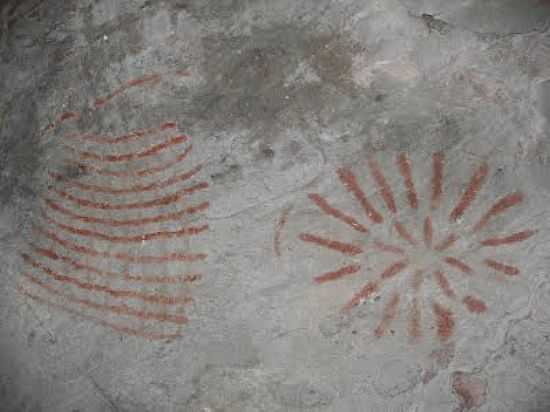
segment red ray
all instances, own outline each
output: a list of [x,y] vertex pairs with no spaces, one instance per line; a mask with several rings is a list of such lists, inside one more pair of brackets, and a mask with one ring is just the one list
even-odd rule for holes
[[444,157],[442,153],[439,152],[432,155],[432,163],[433,171],[431,183],[432,183],[432,187],[431,208],[435,209],[439,206],[441,198],[442,193],[443,179],[443,169]]
[[335,271],[325,273],[321,275],[314,278],[314,281],[319,284],[339,279],[345,276],[353,274],[359,271],[361,267],[360,265],[350,265],[341,268]]
[[432,244],[433,232],[432,223],[430,217],[426,217],[424,223],[424,242],[427,248],[431,248]]
[[443,251],[447,249],[455,243],[458,238],[455,234],[450,234],[441,242],[434,247],[435,250],[439,252]]
[[383,220],[382,216],[374,209],[367,199],[362,189],[360,188],[354,175],[349,169],[345,168],[341,168],[337,170],[338,177],[344,185],[348,191],[350,191],[359,202],[366,213],[369,219],[375,223],[381,223]]
[[411,285],[416,293],[417,292],[421,289],[420,288],[424,280],[424,274],[422,270],[416,270],[412,279],[412,283]]
[[387,279],[392,277],[396,275],[408,266],[408,261],[406,259],[399,261],[395,262],[389,266],[383,271],[381,275],[381,279]]
[[453,257],[445,257],[444,260],[446,263],[458,269],[464,273],[469,274],[473,272],[471,268],[466,264],[460,260]]
[[482,228],[488,223],[490,219],[499,214],[503,212],[507,209],[512,207],[522,202],[524,198],[522,192],[515,192],[505,196],[499,200],[491,207],[474,227],[473,230],[476,231]]
[[375,335],[378,337],[382,337],[397,315],[400,298],[399,294],[393,293],[390,299],[386,304],[384,308],[382,318],[379,324],[375,330]]
[[469,311],[473,313],[482,313],[486,311],[487,309],[485,303],[478,299],[472,296],[468,296],[464,297],[463,302]]
[[362,290],[355,294],[349,302],[344,306],[343,310],[348,311],[358,304],[359,304],[361,300],[366,299],[371,295],[379,290],[379,285],[377,281],[369,281],[363,288]]
[[383,199],[385,204],[392,213],[397,213],[397,209],[393,195],[392,191],[383,174],[376,160],[373,156],[368,156],[368,166]]
[[404,152],[399,155],[398,162],[399,170],[404,180],[405,187],[407,191],[407,197],[410,205],[412,209],[417,209],[418,203],[417,195],[412,177],[410,162]]
[[155,83],[159,81],[162,75],[155,73],[143,76],[139,78],[133,79],[127,82],[126,84],[110,93],[110,94],[102,98],[97,98],[94,104],[96,108],[98,108],[104,105],[111,100],[117,96],[125,92],[129,89],[133,87],[141,86],[148,83]]
[[373,246],[377,249],[384,252],[387,252],[400,255],[404,255],[406,253],[405,252],[402,248],[384,243],[378,240],[373,241]]
[[528,230],[526,231],[518,232],[503,238],[491,238],[481,241],[481,245],[486,246],[497,246],[509,244],[523,241],[529,238],[536,233],[536,231]]
[[398,221],[394,223],[394,226],[398,233],[401,237],[412,245],[416,245],[417,243],[416,242],[407,230],[403,224]]
[[275,229],[274,246],[274,251],[276,256],[279,257],[281,256],[281,247],[280,249],[282,231],[287,222],[289,213],[290,213],[291,207],[286,207],[282,212],[279,220]]
[[319,245],[342,253],[346,255],[351,256],[356,255],[362,253],[362,249],[356,245],[323,238],[318,236],[306,233],[302,233],[299,237],[302,241],[307,242],[314,243]]
[[447,341],[452,335],[454,330],[455,323],[453,313],[449,309],[445,308],[438,303],[433,301],[432,308],[433,312],[436,318],[437,334],[443,342]]
[[411,308],[408,317],[408,330],[409,336],[412,342],[417,342],[422,335],[421,326],[421,320],[422,316],[421,311],[421,307],[417,298],[416,295],[411,303]]
[[175,123],[167,122],[169,123],[164,123],[158,128],[140,129],[132,131],[126,134],[115,137],[101,136],[90,134],[69,134],[64,136],[64,138],[84,140],[92,141],[98,143],[112,144],[116,144],[138,139],[145,136],[161,132],[167,129],[176,127]]
[[456,222],[457,219],[462,216],[465,211],[473,201],[477,195],[483,184],[488,173],[488,167],[487,163],[483,163],[478,169],[472,177],[465,191],[461,197],[458,203],[451,213],[449,218],[452,222]]
[[354,229],[360,232],[364,233],[368,233],[368,229],[359,223],[358,223],[356,219],[329,205],[327,201],[323,197],[315,193],[311,193],[307,195],[322,211],[328,215],[333,217],[345,223],[350,226]]
[[491,259],[487,259],[484,261],[486,265],[493,269],[503,273],[509,276],[515,276],[519,274],[520,272],[518,268],[501,263]]
[[439,270],[438,270],[434,272],[435,279],[439,287],[446,296],[452,299],[454,299],[455,295],[454,291],[451,288],[448,280],[443,272]]

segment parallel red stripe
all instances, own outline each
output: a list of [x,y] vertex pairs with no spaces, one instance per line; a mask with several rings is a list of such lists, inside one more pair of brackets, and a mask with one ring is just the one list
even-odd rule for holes
[[477,170],[470,180],[466,189],[462,195],[458,203],[451,213],[449,217],[450,221],[455,222],[458,218],[462,216],[465,211],[473,201],[477,195],[483,184],[488,173],[488,165],[484,162]]
[[400,173],[404,180],[405,187],[407,191],[407,197],[410,205],[412,209],[417,209],[418,203],[417,195],[412,177],[410,162],[407,158],[406,153],[400,153],[398,160],[398,165]]
[[442,153],[439,152],[432,155],[432,165],[433,169],[432,180],[432,187],[431,208],[436,209],[439,205],[441,200],[443,185],[443,170],[444,158]]
[[97,143],[112,144],[117,144],[129,141],[138,139],[152,134],[161,132],[166,129],[171,128],[175,128],[175,123],[166,123],[170,126],[167,127],[163,125],[159,128],[139,129],[123,135],[115,137],[101,136],[90,134],[68,134],[64,136],[64,138],[85,140],[92,141]]
[[405,226],[401,223],[397,221],[397,222],[393,223],[396,230],[401,237],[412,245],[416,245],[417,243],[416,241],[408,231]]
[[358,184],[355,176],[349,169],[345,168],[341,168],[337,170],[339,178],[348,191],[352,193],[356,199],[360,204],[371,221],[375,223],[381,223],[383,220],[382,215],[375,210],[367,199],[365,194]]
[[363,288],[360,292],[356,293],[348,303],[343,307],[343,311],[348,311],[358,304],[362,301],[370,297],[371,295],[379,290],[379,286],[378,282],[374,281],[369,281]]
[[445,250],[447,249],[455,243],[458,238],[455,234],[450,234],[441,242],[434,247],[435,250],[440,252]]
[[355,273],[359,271],[361,267],[360,265],[350,265],[341,268],[335,271],[325,273],[321,275],[314,278],[315,283],[324,283],[330,281],[336,280],[341,278]]
[[515,276],[519,274],[520,273],[519,269],[513,266],[507,265],[496,261],[491,259],[487,259],[484,261],[486,265],[493,269],[501,272],[509,276]]
[[383,174],[374,156],[368,156],[368,166],[383,199],[385,204],[392,213],[397,213],[397,209],[393,195],[392,191]]
[[360,232],[364,233],[368,233],[368,229],[359,223],[356,219],[329,205],[327,201],[323,197],[318,194],[314,193],[310,193],[308,196],[322,211],[328,215],[333,217],[345,223],[354,229]]
[[468,274],[472,273],[472,269],[466,264],[458,259],[457,259],[453,257],[445,257],[443,260],[448,264],[458,269],[464,273]]
[[362,249],[355,245],[338,241],[327,239],[314,235],[306,233],[303,233],[298,236],[302,241],[312,243],[340,252],[346,255],[351,256],[356,255],[362,253]]
[[497,201],[485,214],[475,226],[473,230],[476,231],[480,229],[488,223],[491,218],[503,212],[507,209],[512,207],[522,202],[524,198],[523,194],[520,192],[515,192],[505,196]]
[[526,231],[518,232],[508,236],[501,238],[491,238],[481,241],[480,244],[484,246],[498,246],[503,245],[520,242],[525,240],[529,238],[537,232],[532,230],[528,230]]
[[444,341],[448,340],[452,336],[454,329],[455,323],[453,313],[448,309],[442,306],[435,301],[432,305],[432,309],[436,319],[437,333],[441,340]]

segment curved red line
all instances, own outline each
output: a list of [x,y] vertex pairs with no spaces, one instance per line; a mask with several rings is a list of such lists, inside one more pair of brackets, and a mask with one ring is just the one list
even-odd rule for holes
[[158,82],[162,75],[155,73],[152,74],[143,76],[139,78],[133,79],[129,81],[125,84],[104,97],[97,98],[94,103],[95,108],[99,108],[109,102],[109,101],[133,87],[141,86],[147,83],[154,82]]
[[139,129],[123,135],[115,137],[101,136],[90,134],[68,134],[62,137],[72,139],[78,139],[92,141],[98,143],[113,144],[117,144],[129,141],[150,135],[156,133],[161,132],[169,128],[175,128],[175,123],[165,123],[159,128]]
[[503,212],[507,209],[512,207],[522,202],[524,198],[523,194],[520,192],[514,192],[503,197],[496,202],[482,217],[478,223],[474,226],[473,230],[476,231],[480,229],[488,223],[491,218]]

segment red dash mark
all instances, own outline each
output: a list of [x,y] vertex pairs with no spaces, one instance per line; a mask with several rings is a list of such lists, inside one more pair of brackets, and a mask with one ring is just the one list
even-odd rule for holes
[[149,340],[160,340],[173,339],[182,335],[178,334],[163,334],[145,331],[141,329],[136,329],[111,323],[100,318],[94,317],[66,307],[60,304],[55,303],[42,298],[27,291],[23,288],[19,286],[17,289],[21,294],[37,302],[56,309],[61,310],[84,319],[89,320],[104,327],[107,327],[117,332],[139,337]]
[[178,202],[183,196],[201,190],[208,188],[208,183],[202,182],[188,188],[184,188],[170,195],[160,198],[142,202],[122,204],[114,204],[103,202],[96,202],[74,196],[66,192],[56,189],[53,190],[58,196],[78,205],[78,206],[105,210],[115,210],[138,209],[150,208],[154,207],[163,206]]
[[435,279],[437,284],[443,293],[448,297],[452,299],[454,299],[455,295],[454,291],[451,288],[448,280],[442,271],[438,270],[434,272]]
[[344,306],[343,311],[348,311],[358,304],[363,300],[365,300],[371,296],[371,295],[379,290],[379,286],[377,282],[371,281],[365,285],[361,291],[354,295],[350,301]]
[[455,234],[450,234],[441,242],[434,247],[435,250],[439,252],[443,251],[447,249],[455,243],[458,238]]
[[445,308],[436,302],[432,303],[432,309],[436,319],[437,330],[437,334],[442,341],[445,342],[452,336],[454,328],[455,323],[452,312],[448,309]]
[[444,260],[447,264],[456,268],[463,272],[463,273],[470,274],[473,272],[471,268],[466,264],[460,260],[453,257],[445,257]]
[[407,190],[407,197],[410,205],[412,209],[417,209],[418,203],[417,195],[412,177],[410,161],[407,158],[405,153],[400,153],[398,160],[398,165],[400,173],[404,180],[405,187]]
[[412,245],[416,245],[416,241],[414,240],[412,236],[407,230],[403,224],[399,222],[394,222],[394,226],[398,233],[401,237]]
[[289,214],[291,210],[291,207],[286,207],[282,212],[280,218],[278,222],[275,230],[274,243],[274,251],[276,256],[279,257],[281,256],[281,237],[283,229],[287,222]]
[[150,74],[152,75],[147,75],[139,78],[128,81],[125,85],[118,89],[117,89],[107,96],[103,98],[96,99],[94,104],[96,108],[99,108],[117,96],[123,93],[130,88],[143,85],[147,83],[156,82],[160,80],[161,76],[158,74]]
[[395,318],[397,314],[400,300],[400,295],[394,292],[384,308],[382,318],[379,324],[375,330],[375,334],[378,338],[382,337]]
[[486,259],[484,262],[486,265],[493,269],[503,273],[509,276],[515,276],[519,274],[520,272],[518,268],[501,263],[491,259]]
[[70,119],[73,119],[78,120],[80,116],[79,113],[75,112],[63,112],[58,118],[58,123],[60,123]]
[[432,189],[431,206],[432,210],[437,208],[439,206],[441,199],[443,183],[443,170],[444,158],[442,153],[439,152],[432,155],[432,165],[433,169],[432,180]]
[[314,281],[319,284],[339,279],[345,276],[353,274],[359,271],[361,267],[360,265],[350,265],[341,268],[335,271],[325,273],[325,274],[315,277]]
[[481,245],[486,246],[497,246],[509,244],[523,241],[529,238],[536,233],[536,231],[529,230],[525,231],[519,232],[506,237],[500,238],[492,238],[481,241]]
[[424,242],[427,248],[431,248],[432,244],[433,232],[432,223],[430,217],[426,217],[424,223]]
[[452,222],[456,222],[457,219],[462,216],[465,211],[473,201],[481,188],[488,173],[488,165],[484,162],[478,169],[472,177],[465,191],[461,197],[458,203],[451,213],[449,218]]
[[382,279],[386,279],[390,278],[394,276],[400,272],[408,266],[408,261],[406,260],[402,260],[393,263],[384,270],[380,276]]
[[364,233],[368,233],[368,229],[356,221],[357,220],[352,217],[329,205],[327,201],[323,197],[318,194],[310,193],[308,195],[309,199],[315,203],[322,211],[328,215],[333,217],[347,224],[354,229],[360,232]]
[[167,313],[160,313],[134,309],[124,304],[118,305],[111,305],[101,304],[85,299],[76,298],[68,294],[64,293],[34,277],[24,272],[23,276],[30,282],[39,286],[53,295],[61,297],[66,300],[87,307],[97,310],[104,311],[121,315],[133,316],[139,319],[148,320],[154,320],[162,322],[169,322],[177,324],[184,324],[188,322],[187,317],[180,315],[175,315]]
[[391,189],[384,176],[376,160],[373,156],[368,156],[368,166],[383,199],[385,204],[392,213],[397,213],[397,209],[393,195]]
[[405,252],[402,248],[384,243],[378,240],[373,241],[373,246],[380,251],[385,252],[387,252],[399,255],[403,255],[406,253]]
[[382,215],[375,210],[369,202],[366,197],[362,189],[360,188],[354,175],[349,169],[345,168],[340,168],[337,172],[339,178],[344,185],[348,191],[350,191],[359,202],[366,213],[369,219],[375,223],[381,223],[383,220]]
[[422,335],[421,328],[421,309],[418,298],[414,297],[412,302],[410,311],[408,315],[408,330],[409,336],[412,342],[417,342]]
[[469,311],[473,313],[477,313],[479,314],[485,312],[487,309],[485,303],[478,299],[472,296],[468,296],[464,297],[463,302]]
[[347,243],[326,239],[318,236],[306,233],[302,233],[299,237],[302,241],[307,242],[314,243],[319,245],[342,253],[346,255],[351,256],[356,255],[362,253],[362,249],[360,247]]
[[491,218],[503,212],[507,209],[512,207],[522,202],[524,198],[522,192],[515,192],[505,196],[499,200],[490,208],[475,226],[473,230],[476,231],[480,229],[488,223]]

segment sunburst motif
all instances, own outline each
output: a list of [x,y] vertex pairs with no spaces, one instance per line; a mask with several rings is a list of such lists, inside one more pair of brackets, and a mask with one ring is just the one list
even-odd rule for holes
[[[325,215],[368,237],[367,245],[378,253],[394,257],[375,277],[371,279],[344,304],[343,310],[347,312],[380,291],[388,280],[400,276],[409,276],[411,299],[405,303],[398,289],[392,290],[385,302],[374,334],[379,337],[384,335],[398,314],[401,306],[407,306],[407,330],[412,340],[417,340],[422,334],[422,301],[420,294],[425,280],[430,279],[445,298],[451,301],[459,301],[472,314],[482,314],[489,308],[480,298],[471,294],[458,297],[451,281],[452,275],[469,276],[480,270],[462,256],[453,254],[453,250],[460,238],[470,237],[480,244],[476,251],[482,253],[483,249],[518,243],[526,240],[535,234],[535,230],[528,230],[475,240],[491,220],[523,202],[525,196],[520,192],[514,192],[497,199],[478,220],[462,233],[438,233],[431,217],[437,211],[441,214],[444,180],[444,157],[442,153],[433,153],[432,158],[432,173],[428,198],[427,216],[423,217],[418,224],[419,234],[410,231],[409,225],[400,220],[397,204],[392,190],[375,157],[368,156],[368,170],[387,213],[380,211],[370,202],[353,172],[348,168],[341,168],[336,171],[339,181],[360,206],[367,218],[365,222],[331,205],[329,200],[317,193],[310,193],[308,197]],[[450,224],[457,223],[464,217],[486,181],[489,171],[488,163],[483,162],[473,172],[465,188],[446,217]],[[365,253],[365,248],[355,243],[332,239],[313,233],[300,233],[299,238],[305,243],[332,250],[351,257]],[[455,316],[449,307],[432,297],[429,304],[438,338],[444,342],[452,336],[455,325]],[[396,166],[405,191],[407,207],[418,213],[420,201],[412,175],[411,161],[402,153],[396,157]],[[328,272],[315,276],[314,281],[319,284],[337,281],[343,278],[361,273],[362,266],[354,261]],[[482,258],[482,263],[486,268],[510,277],[519,275],[520,270],[511,264],[488,258]],[[369,224],[374,225],[386,224],[391,226],[396,236],[391,243],[370,235]]]

